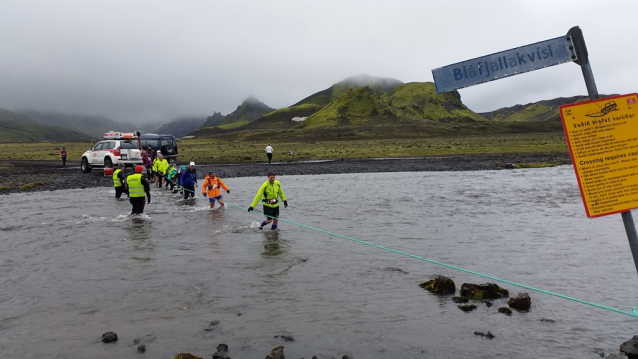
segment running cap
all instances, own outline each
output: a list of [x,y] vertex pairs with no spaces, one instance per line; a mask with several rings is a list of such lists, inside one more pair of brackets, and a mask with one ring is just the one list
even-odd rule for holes
[[174,164],[178,166],[181,164],[178,162],[177,162]]
[[210,170],[209,175],[211,174],[215,174],[215,171],[211,171]]
[[191,166],[195,166],[195,162],[190,162],[189,166],[190,165]]
[[271,176],[275,176],[275,173],[273,172],[269,172],[267,176],[270,177]]
[[161,150],[157,150],[157,153],[161,153]]
[[138,173],[142,173],[144,169],[144,167],[140,165],[137,165],[135,168],[135,172]]

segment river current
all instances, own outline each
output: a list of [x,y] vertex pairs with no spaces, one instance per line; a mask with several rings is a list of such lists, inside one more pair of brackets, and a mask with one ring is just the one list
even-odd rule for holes
[[[260,214],[245,211],[265,178],[225,178],[232,193],[223,195],[228,203],[243,207],[209,210],[206,197],[185,201],[163,189],[153,188],[152,201],[141,218],[131,218],[129,200],[114,200],[112,187],[15,194],[0,197],[0,358],[170,358],[183,351],[209,359],[219,342],[228,344],[232,358],[263,358],[275,347],[282,344],[287,358],[383,358],[602,358],[635,334],[637,318],[498,282],[514,296],[525,291],[532,297],[532,311],[505,316],[497,311],[507,300],[496,300],[491,308],[480,302],[477,309],[465,314],[449,296],[437,297],[417,285],[439,274],[453,278],[458,288],[465,282],[480,284],[495,281],[281,221],[278,231],[259,230]],[[504,171],[380,173],[279,177],[290,205],[280,213],[283,219],[503,279],[630,312],[638,303],[638,279],[620,214],[593,219],[586,218],[572,166]],[[106,331],[117,332],[119,342],[105,345],[99,339]],[[474,331],[494,333],[494,340],[475,335]],[[136,339],[147,348],[145,353],[137,353]],[[291,336],[295,341],[284,341],[281,336]]]

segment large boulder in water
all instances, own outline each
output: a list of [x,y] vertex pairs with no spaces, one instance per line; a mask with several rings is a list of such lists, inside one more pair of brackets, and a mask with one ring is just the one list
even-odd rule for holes
[[628,359],[638,359],[638,336],[634,336],[633,338],[624,343],[620,345],[620,351],[626,355]]
[[112,332],[107,332],[102,335],[101,339],[103,343],[112,343],[118,341],[118,337],[116,333]]
[[425,282],[422,282],[419,286],[433,293],[438,294],[454,294],[456,290],[454,281],[449,278],[441,276],[437,276],[433,279]]
[[461,288],[460,295],[474,300],[497,299],[509,297],[509,292],[505,289],[504,289],[493,283],[480,284],[480,285],[469,283],[464,283]]
[[228,357],[228,345],[222,343],[217,346],[217,352],[211,357],[214,359],[231,359],[229,355]]
[[274,347],[271,352],[265,359],[285,359],[284,353],[283,351],[284,347],[283,346],[279,346],[275,348]]
[[510,298],[508,301],[508,306],[511,308],[516,309],[520,311],[529,311],[529,310],[531,306],[531,300],[530,296],[526,293],[520,293],[516,296],[518,297]]

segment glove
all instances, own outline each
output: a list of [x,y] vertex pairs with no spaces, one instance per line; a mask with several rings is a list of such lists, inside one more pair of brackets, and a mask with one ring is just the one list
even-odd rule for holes
[[248,212],[254,211],[252,210],[254,209],[252,206],[248,208]]
[[205,197],[207,197],[207,194],[205,193],[202,195]]
[[208,185],[207,188],[208,190],[212,190],[212,186],[210,185]]
[[149,197],[148,202],[148,204],[151,204],[151,200]]
[[227,190],[228,195],[230,192],[230,190]]
[[284,202],[283,200],[284,206],[284,208],[287,208],[288,204],[286,199]]

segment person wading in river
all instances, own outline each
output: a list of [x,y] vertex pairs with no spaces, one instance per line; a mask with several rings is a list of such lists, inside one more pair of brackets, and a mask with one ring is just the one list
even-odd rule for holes
[[181,186],[183,187],[184,195],[183,199],[188,199],[190,195],[191,197],[195,197],[195,187],[197,187],[197,173],[195,167],[195,162],[190,162],[189,166],[182,174],[180,182]]
[[128,195],[128,190],[123,170],[125,169],[125,163],[120,162],[117,169],[114,171],[112,176],[115,190],[115,198],[119,199],[124,192]]
[[220,188],[223,188],[227,193],[231,193],[229,189],[221,179],[217,177],[214,171],[210,171],[206,177],[202,187],[202,194],[209,197],[210,206],[211,210],[214,207],[216,199],[219,203],[223,210],[225,205],[224,202],[222,194],[221,196]]
[[132,210],[131,215],[142,214],[146,203],[145,196],[148,198],[148,202],[150,205],[151,201],[150,186],[148,181],[141,175],[144,170],[144,166],[139,165],[135,167],[135,173],[128,176],[126,180],[129,190],[129,200],[132,205]]
[[260,228],[261,229],[269,223],[274,222],[270,230],[275,230],[278,224],[279,208],[279,197],[283,201],[285,209],[288,204],[280,183],[279,181],[275,180],[275,172],[268,172],[268,179],[259,189],[250,207],[248,208],[248,212],[251,212],[261,199],[263,206],[263,212],[265,216],[267,216],[266,220],[261,223]]

